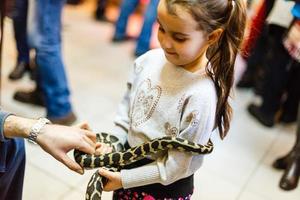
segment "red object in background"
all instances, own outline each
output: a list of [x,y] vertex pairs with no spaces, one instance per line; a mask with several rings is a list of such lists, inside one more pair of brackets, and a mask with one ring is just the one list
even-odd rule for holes
[[141,0],[139,1],[143,4],[148,4],[150,0]]
[[250,55],[252,50],[263,27],[264,23],[266,19],[266,1],[264,0],[262,4],[260,6],[255,16],[251,22],[250,26],[249,35],[244,44],[242,48],[242,57],[246,59]]

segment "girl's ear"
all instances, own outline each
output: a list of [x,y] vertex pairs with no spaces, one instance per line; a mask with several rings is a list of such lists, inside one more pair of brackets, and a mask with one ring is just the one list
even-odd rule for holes
[[218,41],[224,30],[220,28],[217,29],[213,31],[213,32],[209,34],[208,38],[208,42],[210,45],[216,42],[217,41]]

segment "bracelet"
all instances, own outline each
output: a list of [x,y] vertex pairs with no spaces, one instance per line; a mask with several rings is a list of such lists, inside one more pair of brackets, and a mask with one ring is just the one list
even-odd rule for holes
[[39,135],[42,128],[47,124],[51,124],[50,120],[49,120],[45,118],[39,118],[38,120],[31,128],[28,138],[27,138],[29,142],[36,144],[37,144],[36,139],[37,141],[37,136]]

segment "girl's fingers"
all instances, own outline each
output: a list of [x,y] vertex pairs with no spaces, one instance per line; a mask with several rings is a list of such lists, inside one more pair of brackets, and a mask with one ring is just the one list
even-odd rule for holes
[[99,174],[105,177],[110,180],[111,178],[112,180],[112,176],[111,173],[113,173],[109,171],[102,168],[101,167],[98,171]]
[[96,143],[96,146],[95,155],[99,155],[108,153],[112,152],[112,147],[109,146],[105,144],[101,143]]

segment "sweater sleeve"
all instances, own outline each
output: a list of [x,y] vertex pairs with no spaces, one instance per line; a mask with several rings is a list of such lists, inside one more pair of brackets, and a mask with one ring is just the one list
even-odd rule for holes
[[[160,183],[164,185],[168,185],[176,181],[189,176],[195,173],[197,169],[199,169],[202,164],[203,159],[203,155],[194,156],[187,152],[180,152],[176,150],[169,150],[164,156],[160,157],[154,162],[150,164],[136,168],[127,170],[121,170],[122,183],[124,188],[129,188],[156,183]],[[187,99],[182,110],[182,115],[180,123],[180,130],[177,136],[200,144],[206,144],[211,136],[214,128],[215,121],[216,99],[215,95],[194,95]]]
[[127,135],[129,128],[129,118],[130,102],[130,98],[129,98],[131,87],[131,85],[128,81],[127,86],[127,90],[121,102],[118,107],[117,113],[114,122],[115,126],[113,132],[114,135],[119,138],[120,142],[124,145],[127,140]]
[[114,126],[113,134],[117,137],[118,137],[121,143],[124,144],[127,140],[127,135],[129,128],[130,118],[129,120],[130,112],[130,104],[131,106],[130,97],[133,85],[136,80],[136,76],[143,70],[141,62],[142,63],[145,59],[145,54],[138,58],[134,61],[133,68],[132,66],[129,73],[129,77],[127,83],[127,89],[123,97],[123,98],[118,107],[116,116],[114,120],[115,128]]

